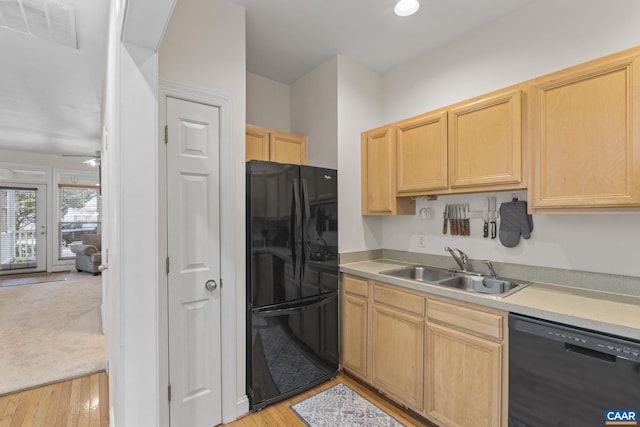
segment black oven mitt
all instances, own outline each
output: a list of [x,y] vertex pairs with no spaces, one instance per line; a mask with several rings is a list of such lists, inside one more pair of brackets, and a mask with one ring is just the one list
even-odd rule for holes
[[500,204],[500,217],[499,238],[502,244],[506,247],[515,247],[519,242],[521,236],[528,239],[533,228],[533,223],[532,216],[527,214],[527,201],[513,201]]

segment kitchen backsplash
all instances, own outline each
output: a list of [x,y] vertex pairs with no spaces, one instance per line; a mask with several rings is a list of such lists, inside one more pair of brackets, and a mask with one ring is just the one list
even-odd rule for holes
[[[640,213],[634,212],[623,213],[532,215],[533,227],[527,240],[522,235],[515,247],[506,247],[500,242],[499,235],[502,218],[496,220],[496,238],[483,237],[483,219],[473,217],[469,222],[469,235],[451,235],[450,229],[443,235],[443,212],[447,204],[468,204],[471,212],[481,212],[486,205],[488,197],[496,197],[496,206],[499,211],[501,203],[510,202],[515,194],[521,200],[527,200],[527,191],[438,196],[438,200],[430,201],[422,199],[416,200],[416,214],[381,218],[381,232],[378,242],[381,248],[435,255],[447,255],[444,246],[461,249],[472,259],[488,259],[497,262],[628,276],[640,277],[640,237]],[[352,248],[349,252],[358,251],[360,248]],[[361,249],[377,249],[371,246]]]

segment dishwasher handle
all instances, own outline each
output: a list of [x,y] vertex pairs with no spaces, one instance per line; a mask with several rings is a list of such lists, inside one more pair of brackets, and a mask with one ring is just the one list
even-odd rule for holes
[[564,343],[564,347],[566,351],[576,353],[588,357],[600,360],[604,362],[611,363],[616,363],[617,357],[614,355],[591,349],[568,343]]

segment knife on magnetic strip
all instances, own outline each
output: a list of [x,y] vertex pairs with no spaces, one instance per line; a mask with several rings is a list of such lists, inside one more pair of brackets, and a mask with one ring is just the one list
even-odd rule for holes
[[443,234],[447,234],[448,209],[449,205],[450,204],[446,204],[444,209],[443,216],[444,221],[443,222]]

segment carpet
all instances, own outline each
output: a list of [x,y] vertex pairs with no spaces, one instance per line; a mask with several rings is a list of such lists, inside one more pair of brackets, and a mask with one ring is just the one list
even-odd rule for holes
[[339,383],[334,386],[290,406],[309,427],[341,427],[356,426],[379,427],[403,427],[405,426],[343,383]]
[[32,284],[59,281],[66,281],[69,275],[69,271],[64,271],[62,272],[38,273],[9,275],[7,276],[0,276],[0,287]]
[[100,309],[102,301],[101,277],[71,272],[67,281],[60,281],[20,286],[0,287],[0,395],[69,379],[105,370],[105,348]]

